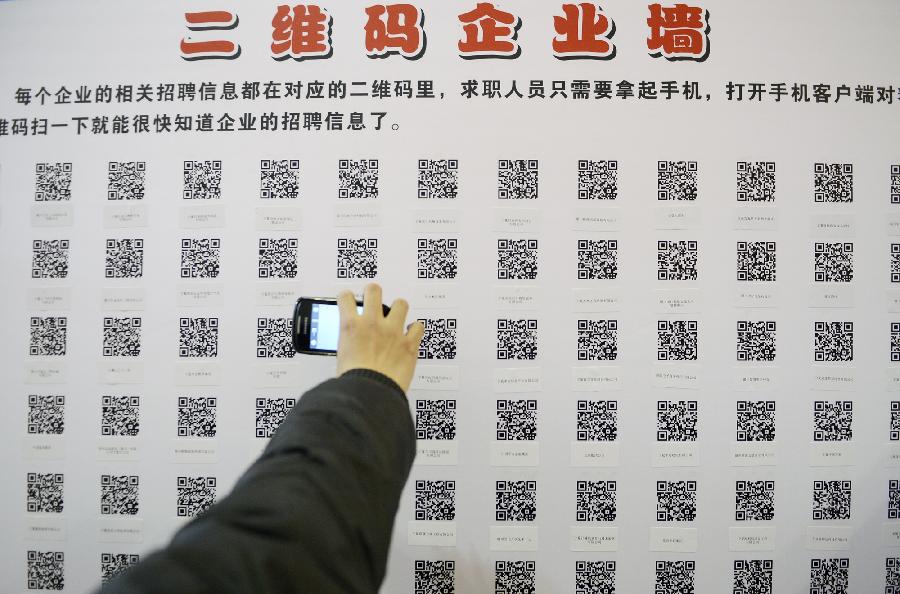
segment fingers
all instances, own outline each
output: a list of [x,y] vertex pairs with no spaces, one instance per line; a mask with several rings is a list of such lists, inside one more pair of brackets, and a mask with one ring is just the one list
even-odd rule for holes
[[418,350],[425,331],[424,325],[421,322],[417,321],[410,324],[407,328],[407,335],[412,342],[416,350]]
[[355,297],[352,292],[348,290],[344,290],[339,293],[337,300],[342,327],[357,316],[356,301]]
[[404,323],[409,310],[409,304],[405,299],[399,298],[392,303],[389,313],[386,318],[392,325],[399,329],[403,328]]
[[382,307],[382,289],[377,283],[370,283],[365,286],[364,293],[363,317],[370,318],[383,318]]

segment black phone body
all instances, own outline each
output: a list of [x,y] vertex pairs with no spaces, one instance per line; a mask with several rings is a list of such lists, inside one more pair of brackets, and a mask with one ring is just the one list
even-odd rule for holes
[[[330,298],[300,297],[294,307],[292,339],[295,351],[304,354],[329,355],[336,355],[340,325],[339,311],[336,299]],[[383,313],[385,317],[391,309],[387,306],[382,304]],[[358,300],[357,305],[358,311],[362,313],[363,303]]]

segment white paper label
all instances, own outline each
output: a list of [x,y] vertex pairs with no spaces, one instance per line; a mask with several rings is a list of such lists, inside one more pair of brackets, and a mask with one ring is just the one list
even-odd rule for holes
[[900,443],[890,443],[885,446],[884,467],[896,467],[900,466]]
[[884,215],[885,221],[886,232],[888,236],[900,236],[900,214],[894,213],[891,213]]
[[181,307],[220,307],[224,305],[224,283],[203,283],[183,283],[178,285],[176,299],[177,305]]
[[117,518],[100,518],[98,525],[98,531],[97,538],[98,542],[111,543],[139,543],[143,542],[143,519]]
[[216,362],[190,362],[188,363],[177,363],[175,366],[175,371],[174,384],[180,386],[212,386],[221,385],[222,381],[221,365]]
[[258,306],[267,307],[288,308],[292,308],[301,295],[300,284],[296,283],[268,282],[261,282],[256,284],[256,296],[255,301]]
[[575,526],[570,526],[570,550],[581,552],[612,552],[618,550],[618,527],[605,527],[577,525]]
[[619,453],[619,444],[616,442],[605,442],[575,441],[571,443],[571,465],[575,467],[614,467],[619,465],[620,456]]
[[490,526],[490,550],[495,551],[538,551],[538,526],[495,526]]
[[411,389],[418,390],[459,390],[459,367],[447,365],[417,365],[414,377],[411,384]]
[[23,458],[30,460],[58,460],[65,458],[66,448],[65,441],[61,435],[28,435],[23,440]]
[[431,546],[452,547],[456,547],[456,523],[451,521],[408,521],[407,542],[409,546]]
[[736,207],[734,211],[733,220],[733,228],[736,230],[767,230],[774,231],[778,228],[775,208],[763,207],[751,206],[753,207]]
[[856,374],[854,369],[833,368],[819,365],[812,367],[811,376],[811,387],[814,390],[827,391],[852,391],[856,389]]
[[884,546],[893,548],[900,547],[900,523],[894,522],[889,523],[884,523],[882,528]]
[[892,289],[886,291],[887,307],[888,313],[900,313],[900,290]]
[[410,287],[410,303],[413,308],[430,310],[437,309],[457,309],[460,305],[460,298],[458,285],[454,284],[434,284]]
[[418,465],[450,466],[458,464],[458,445],[456,440],[418,440],[416,444],[417,453],[414,463]]
[[830,213],[812,215],[810,219],[810,235],[813,237],[853,237],[855,234],[855,216],[848,214],[836,214]]
[[572,384],[571,389],[576,392],[589,391],[606,391],[619,390],[623,389],[623,385],[621,367],[615,366],[577,366],[572,368]]
[[294,362],[288,363],[259,364],[255,366],[254,375],[254,385],[258,388],[280,387],[297,388],[301,385],[302,380],[301,375],[301,367]]
[[621,209],[616,207],[603,207],[599,208],[577,208],[574,210],[573,225],[573,229],[577,231],[598,232],[616,232],[620,230],[621,222]]
[[854,296],[852,288],[849,284],[829,283],[812,283],[809,288],[809,307],[814,308],[850,308],[854,306]]
[[775,442],[766,441],[752,442],[732,442],[730,445],[730,465],[735,466],[745,467],[752,466],[775,466],[777,461]]
[[97,461],[125,461],[132,462],[140,459],[140,447],[135,437],[100,437],[97,442]]
[[24,524],[24,534],[23,536],[25,540],[40,540],[63,541],[67,540],[67,527],[65,518],[61,517],[58,514],[48,515],[26,514]]
[[887,368],[885,376],[885,386],[886,390],[891,392],[900,391],[900,369],[896,368]]
[[196,438],[192,439],[172,439],[172,457],[174,462],[179,463],[189,463],[212,464],[218,462],[217,451],[217,445],[215,440],[207,438]]
[[621,290],[617,287],[603,289],[587,288],[577,288],[572,290],[572,312],[598,313],[617,312],[621,310]]
[[194,229],[199,228],[222,228],[226,226],[225,215],[225,208],[221,205],[190,205],[180,207],[179,219],[181,227]]
[[132,287],[118,288],[106,287],[101,290],[101,309],[105,311],[143,311],[146,306],[146,289],[138,287]]
[[699,227],[699,211],[690,207],[654,207],[654,227],[658,230],[684,230],[695,229]]
[[458,231],[460,226],[460,211],[455,209],[416,209],[411,212],[412,231],[420,233],[429,233],[452,232]]
[[702,307],[699,289],[666,289],[655,291],[655,308],[658,313],[667,314],[680,314],[699,313]]
[[334,211],[334,227],[376,227],[381,225],[381,206],[372,204],[336,204]]
[[63,362],[36,361],[34,362],[26,362],[24,368],[25,384],[56,384],[67,383],[67,365]]
[[729,550],[737,552],[770,551],[775,550],[775,545],[776,529],[773,527],[767,527],[754,526],[750,527],[729,527]]
[[98,363],[98,382],[104,384],[136,384],[143,383],[144,379],[144,366],[142,361],[131,361],[124,358],[115,358],[111,360],[103,360]]
[[697,528],[654,527],[650,527],[650,551],[673,552],[696,552],[698,544]]
[[654,445],[652,463],[652,467],[678,467],[699,466],[699,450],[697,442],[656,442]]
[[511,440],[509,441],[493,441],[491,444],[491,466],[498,466],[517,467],[522,466],[539,466],[539,442],[532,440],[515,441]]
[[814,467],[851,466],[856,463],[854,453],[853,444],[844,442],[813,442],[810,444],[809,459],[809,464]]
[[780,306],[779,292],[777,286],[774,282],[763,282],[751,281],[738,283],[734,295],[734,306],[740,308],[770,308]]
[[499,310],[529,310],[536,309],[540,304],[539,293],[540,289],[535,286],[501,286],[494,286],[495,305]]
[[852,528],[848,527],[828,526],[809,526],[807,529],[807,540],[806,545],[808,549],[819,550],[849,550],[851,541]]
[[298,207],[257,207],[255,210],[255,216],[256,230],[261,231],[293,231],[301,229],[301,209]]
[[537,367],[530,367],[526,368],[505,368],[495,369],[493,374],[494,384],[494,391],[499,393],[522,392],[537,392],[541,391],[541,368]]
[[777,369],[769,367],[735,367],[733,370],[733,382],[734,390],[739,391],[768,391],[776,389],[777,385]]
[[34,227],[71,227],[74,222],[72,205],[68,202],[42,202],[44,203],[33,204],[31,210],[31,225]]
[[107,204],[104,208],[104,227],[109,228],[135,228],[147,226],[147,208],[145,204],[131,204],[124,203],[120,204]]
[[498,232],[531,233],[539,231],[541,211],[536,209],[502,208],[493,208],[493,231]]
[[683,365],[675,364],[657,364],[653,366],[652,377],[652,386],[659,388],[690,389],[695,390],[700,389],[700,382],[699,378],[700,366],[687,364]]
[[69,310],[71,307],[71,287],[39,287],[39,288],[28,288],[28,305],[29,309],[38,310]]

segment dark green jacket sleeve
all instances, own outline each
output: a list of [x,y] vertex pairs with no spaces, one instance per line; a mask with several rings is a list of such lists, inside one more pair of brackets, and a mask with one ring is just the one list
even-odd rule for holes
[[385,376],[368,370],[354,370],[311,389],[297,402],[262,454],[238,481],[230,494],[177,532],[167,547],[150,555],[105,586],[101,594],[203,592],[352,594],[377,592],[384,577],[394,518],[415,454],[415,437],[407,402],[400,388]]

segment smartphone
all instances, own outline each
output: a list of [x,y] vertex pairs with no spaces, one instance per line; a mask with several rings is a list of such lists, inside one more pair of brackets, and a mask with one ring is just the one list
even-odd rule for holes
[[[339,309],[335,298],[324,298],[301,297],[296,303],[293,316],[293,345],[296,352],[305,354],[336,355],[340,325]],[[363,301],[357,301],[357,311],[362,314],[363,308]],[[385,317],[391,309],[387,306],[382,304],[383,313]]]

